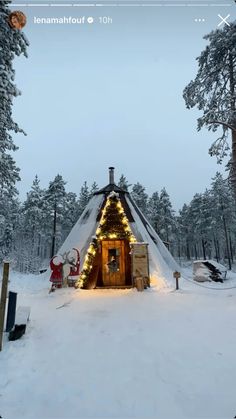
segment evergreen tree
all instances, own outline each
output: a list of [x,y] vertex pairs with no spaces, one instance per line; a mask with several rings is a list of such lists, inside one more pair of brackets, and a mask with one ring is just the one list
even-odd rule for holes
[[135,184],[134,184],[131,192],[131,196],[132,198],[143,213],[143,214],[147,216],[147,210],[148,196],[146,192],[145,191],[145,187],[143,186],[138,182]]
[[89,201],[90,197],[91,197],[91,193],[89,190],[89,188],[86,181],[85,181],[82,186],[80,192],[78,202],[78,208],[79,208],[78,212],[78,216],[80,216],[84,210]]
[[99,189],[98,184],[94,181],[91,187],[90,192],[90,197],[92,197],[94,193],[98,191]]
[[62,176],[58,174],[53,181],[52,180],[49,184],[48,190],[46,191],[44,200],[45,202],[45,216],[47,213],[47,223],[51,226],[48,228],[52,231],[51,254],[52,258],[61,240],[61,232],[60,227],[61,227],[63,211],[65,200],[66,195],[65,186],[66,182],[63,180]]
[[184,204],[182,209],[179,211],[178,224],[178,234],[179,232],[178,241],[178,247],[179,249],[178,256],[181,257],[181,255],[185,257],[189,260],[191,256],[190,251],[190,244],[193,243],[193,237],[192,233],[191,228],[193,224],[191,220],[190,210],[190,206],[186,204]]
[[120,178],[118,183],[118,187],[119,187],[124,190],[127,191],[128,191],[128,190],[131,185],[132,184],[129,184],[125,176],[122,174]]
[[234,201],[231,189],[227,180],[223,179],[221,174],[217,173],[213,180],[211,189],[206,191],[202,194],[195,194],[189,205],[185,204],[178,217],[179,227],[178,229],[180,253],[190,259],[191,257],[200,258],[214,258],[218,261],[228,258],[229,266],[235,252],[235,210]]
[[0,263],[5,258],[10,257],[14,248],[14,243],[17,231],[18,223],[19,225],[20,204],[18,200],[14,196],[5,194],[4,193],[4,198],[1,202],[0,227]]
[[158,234],[160,233],[160,200],[158,192],[154,192],[148,202],[148,217],[153,227]]
[[159,226],[160,232],[159,230],[160,235],[164,241],[169,242],[172,237],[172,235],[174,228],[175,223],[174,218],[174,212],[172,208],[172,205],[170,201],[170,198],[165,188],[163,188],[160,193],[159,206]]
[[1,98],[0,103],[0,204],[0,218],[1,222],[0,235],[0,242],[1,246],[0,255],[0,260],[9,254],[12,250],[15,232],[16,220],[18,216],[19,204],[16,198],[17,192],[15,185],[20,178],[19,174],[19,170],[16,166],[11,153],[17,150],[11,135],[11,131],[18,132],[23,132],[13,120],[12,115],[13,98],[21,94],[14,83],[15,73],[13,69],[12,62],[16,55],[18,56],[22,54],[27,56],[26,49],[28,43],[25,37],[19,30],[11,29],[8,23],[8,17],[10,13],[8,6],[8,1],[0,1],[0,47],[1,51],[0,58],[0,94]]
[[[213,211],[215,222],[214,224],[215,238],[220,245],[218,244],[218,253],[223,252],[227,257],[229,265],[229,268],[231,268],[231,262],[233,258],[233,252],[231,240],[231,233],[235,234],[235,223],[236,219],[235,214],[235,203],[232,194],[232,192],[227,181],[218,171],[215,176],[212,180],[212,186],[211,193],[213,205]],[[225,249],[222,249],[222,243],[224,243]]]
[[11,28],[8,23],[8,17],[10,13],[8,6],[8,1],[0,1],[0,38],[1,42],[0,71],[0,93],[1,97],[0,106],[0,200],[3,201],[5,193],[12,196],[16,194],[15,183],[20,179],[19,175],[19,171],[10,153],[17,150],[10,134],[11,131],[23,133],[23,130],[13,121],[12,112],[13,98],[21,94],[14,83],[15,74],[12,65],[13,58],[22,54],[27,57],[26,46],[27,48],[28,42],[23,33],[18,30]]
[[68,192],[70,193],[66,193],[64,203],[63,213],[62,222],[62,241],[64,240],[69,233],[76,222],[78,218],[79,207],[76,194],[72,192]]
[[207,249],[209,249],[209,231],[210,227],[209,216],[209,210],[207,204],[206,195],[198,193],[194,195],[193,199],[190,204],[190,212],[192,223],[191,229],[193,238],[194,238],[194,242],[198,244],[202,249],[201,253],[203,258],[206,259],[207,257]]
[[41,222],[43,215],[43,208],[42,208],[44,192],[40,187],[40,182],[37,175],[36,175],[32,185],[31,190],[27,194],[26,200],[23,205],[23,211],[25,223],[25,231],[29,233],[33,239],[35,232],[39,232],[41,226]]
[[[36,175],[32,185],[31,190],[27,194],[27,198],[23,205],[22,210],[22,227],[19,233],[21,237],[22,248],[26,251],[25,258],[25,263],[23,267],[21,265],[21,270],[33,272],[39,272],[40,262],[43,255],[43,250],[45,237],[44,230],[44,211],[43,205],[44,191],[40,187],[40,182],[37,175]],[[28,259],[26,256],[27,253]]]
[[198,63],[198,71],[195,80],[191,81],[184,91],[184,98],[188,109],[192,108],[196,106],[202,112],[202,116],[198,120],[198,131],[204,126],[215,133],[221,126],[222,133],[218,139],[213,143],[209,151],[210,155],[216,155],[221,163],[223,157],[227,154],[229,147],[227,140],[229,131],[232,137],[232,154],[231,177],[234,187],[234,191],[236,196],[236,51],[235,47],[236,41],[236,21],[228,25],[224,25],[223,29],[218,29],[203,37],[209,43],[197,59]]

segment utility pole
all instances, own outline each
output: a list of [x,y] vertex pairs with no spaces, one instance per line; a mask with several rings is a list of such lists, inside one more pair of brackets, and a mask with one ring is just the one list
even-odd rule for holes
[[2,344],[4,328],[5,312],[6,307],[7,291],[8,286],[9,270],[9,262],[4,262],[3,269],[2,287],[1,291],[0,310],[0,352],[2,349]]

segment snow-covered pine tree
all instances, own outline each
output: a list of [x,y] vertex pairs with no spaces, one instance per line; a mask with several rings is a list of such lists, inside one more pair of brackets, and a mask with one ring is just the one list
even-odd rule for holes
[[82,213],[88,202],[95,192],[99,190],[97,183],[94,181],[89,191],[89,188],[86,181],[85,181],[81,188],[78,200],[76,194],[70,192],[66,194],[65,205],[63,216],[63,233],[64,239],[75,223]]
[[62,241],[64,241],[66,237],[69,233],[76,222],[78,218],[79,206],[76,194],[72,192],[68,192],[65,196],[63,212],[62,221]]
[[120,177],[120,178],[118,182],[118,187],[119,187],[124,190],[127,191],[128,191],[130,186],[131,186],[125,176],[122,174]]
[[[201,255],[202,258],[205,259],[207,258],[206,251],[206,247],[207,235],[204,229],[205,222],[204,217],[204,212],[203,195],[199,193],[196,193],[191,201],[189,210],[190,214],[191,225],[190,227],[193,239],[192,244],[194,243],[197,247],[194,250],[197,255]],[[193,255],[193,249],[191,245],[192,253]]]
[[184,204],[182,208],[179,212],[178,221],[178,229],[179,227],[178,234],[179,232],[178,241],[178,245],[179,249],[180,249],[178,253],[179,257],[183,256],[185,259],[185,257],[189,260],[191,257],[191,251],[190,253],[191,244],[194,240],[191,227],[193,226],[193,223],[191,219],[190,209],[190,205]]
[[132,198],[143,213],[146,217],[147,215],[147,210],[148,196],[146,192],[145,191],[145,187],[138,182],[132,186],[131,196]]
[[201,194],[201,210],[200,208],[202,220],[201,221],[201,232],[202,242],[203,256],[204,258],[204,254],[208,259],[211,259],[213,252],[214,247],[213,244],[213,230],[212,226],[214,225],[214,218],[212,204],[211,193],[207,188],[203,194]]
[[85,181],[82,186],[80,190],[78,201],[78,217],[81,215],[85,208],[88,203],[91,196],[91,191],[90,193],[89,188],[86,181]]
[[95,192],[99,190],[98,183],[97,185],[96,181],[94,181],[91,187],[90,192],[90,199],[92,197]]
[[174,228],[175,226],[174,211],[171,203],[170,198],[165,188],[163,188],[160,193],[159,204],[159,223],[160,233],[159,231],[160,236],[164,241],[169,242],[173,239]]
[[14,83],[15,73],[13,69],[12,62],[15,56],[24,55],[27,57],[26,49],[29,44],[24,34],[20,31],[10,27],[7,20],[10,13],[8,6],[9,1],[0,1],[0,92],[1,96],[0,107],[0,180],[0,191],[1,195],[5,190],[9,191],[9,188],[14,189],[15,182],[19,180],[19,169],[17,168],[13,159],[9,152],[17,150],[10,133],[12,131],[16,133],[19,132],[25,132],[12,120],[12,112],[13,98],[21,94]]
[[215,133],[221,126],[222,130],[221,135],[213,143],[209,151],[210,155],[216,155],[220,163],[230,148],[227,141],[229,132],[232,138],[231,180],[233,185],[235,196],[236,194],[236,22],[233,22],[229,25],[224,25],[223,29],[218,29],[203,37],[209,43],[197,59],[198,63],[198,71],[195,79],[191,81],[184,91],[184,98],[188,109],[192,108],[196,106],[202,112],[202,116],[198,120],[198,131],[204,126]]
[[31,272],[38,272],[39,270],[41,261],[44,255],[43,249],[45,244],[44,219],[44,215],[43,200],[45,192],[40,186],[40,182],[38,176],[36,175],[32,185],[31,190],[27,193],[27,197],[22,207],[22,214],[23,218],[22,223],[22,231],[18,233],[20,234],[19,240],[21,240],[21,248],[23,248],[28,256],[27,266],[23,270]]
[[45,191],[40,187],[40,182],[38,176],[36,175],[33,182],[31,189],[27,194],[27,197],[23,205],[22,211],[24,215],[25,228],[25,232],[32,238],[33,242],[36,240],[35,234],[37,235],[41,226],[42,219],[43,215],[43,209],[42,207],[43,203],[43,199]]
[[50,254],[52,258],[60,244],[61,240],[61,227],[63,216],[63,210],[65,203],[66,194],[65,187],[66,183],[63,179],[61,175],[58,174],[53,181],[50,182],[48,188],[45,193],[44,197],[45,209],[45,215],[48,217],[45,224],[50,232],[51,240],[51,250]]
[[236,230],[236,219],[234,199],[228,180],[223,178],[221,174],[217,173],[212,182],[212,188],[201,194],[195,194],[189,205],[184,204],[183,208],[179,211],[178,222],[179,226],[178,230],[179,244],[180,249],[179,254],[189,259],[193,257],[197,259],[202,258],[212,258],[218,261],[226,259],[229,260],[228,253],[232,261],[235,254]]
[[9,195],[5,190],[4,196],[1,201],[0,208],[1,215],[0,216],[0,264],[4,258],[8,257],[12,257],[12,253],[15,247],[15,241],[17,234],[18,229],[20,225],[20,204],[17,198],[10,193]]
[[180,265],[182,256],[186,255],[186,253],[184,250],[185,243],[184,239],[183,234],[182,235],[183,230],[181,222],[182,220],[180,214],[180,210],[179,213],[175,218],[176,218],[175,241],[176,241],[176,255],[174,256],[178,257]]
[[160,233],[160,200],[158,192],[154,192],[148,201],[148,218],[153,227],[158,234]]
[[212,203],[214,218],[214,225],[215,239],[218,244],[218,249],[219,255],[226,256],[230,267],[233,260],[233,246],[231,238],[231,235],[235,237],[235,224],[236,220],[235,211],[235,202],[233,197],[231,188],[229,186],[228,180],[223,178],[221,173],[217,172],[215,176],[212,180],[212,186],[211,193]]
[[[15,198],[17,191],[15,185],[18,180],[20,180],[19,171],[11,154],[12,150],[16,152],[17,148],[12,139],[11,132],[24,132],[14,121],[12,117],[12,111],[13,99],[21,93],[14,83],[15,73],[12,64],[14,57],[22,54],[27,57],[26,49],[29,43],[23,33],[18,30],[10,28],[7,20],[10,13],[8,6],[8,1],[1,0],[0,4],[0,98],[1,96],[0,105],[0,203],[1,233],[0,240],[3,253],[6,255],[10,249],[10,237],[12,237],[13,225],[12,223],[15,217],[12,212],[15,205],[18,205]],[[4,243],[6,239],[8,244]],[[3,230],[5,225],[6,231]]]

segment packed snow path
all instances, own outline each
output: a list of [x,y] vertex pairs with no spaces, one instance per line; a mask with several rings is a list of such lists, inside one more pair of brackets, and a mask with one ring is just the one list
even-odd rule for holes
[[31,306],[31,319],[24,337],[17,342],[8,342],[5,336],[3,351],[0,355],[0,415],[4,418],[141,418],[233,418],[236,414],[236,392],[235,388],[236,366],[235,358],[236,336],[236,290],[218,292],[195,287],[190,284],[181,282],[186,287],[178,292],[148,290],[140,294],[135,290],[112,290],[76,291],[72,289],[59,290],[52,294],[48,294],[47,284],[32,277],[21,278],[22,286],[18,281],[10,287],[19,291],[19,303]]

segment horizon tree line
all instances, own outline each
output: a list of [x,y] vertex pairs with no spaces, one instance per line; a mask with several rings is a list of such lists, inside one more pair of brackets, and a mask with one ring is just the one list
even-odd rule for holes
[[[230,269],[236,256],[236,207],[233,192],[230,184],[218,171],[212,181],[211,188],[207,189],[202,193],[196,193],[189,204],[185,204],[178,212],[174,211],[169,195],[165,188],[148,195],[144,186],[139,181],[131,186],[124,175],[119,178],[118,186],[128,191],[145,216],[176,259],[179,261],[203,258],[208,259],[213,259],[227,263]],[[73,192],[66,192],[66,181],[58,174],[49,184],[48,189],[42,189],[37,174],[24,202],[21,203],[17,197],[9,196],[7,201],[5,200],[5,215],[0,214],[0,262],[7,257],[14,261],[14,267],[22,272],[37,272],[47,264],[49,260],[57,251],[84,210],[94,192],[98,191],[98,185],[94,181],[90,188],[86,180],[83,184],[78,196]]]

